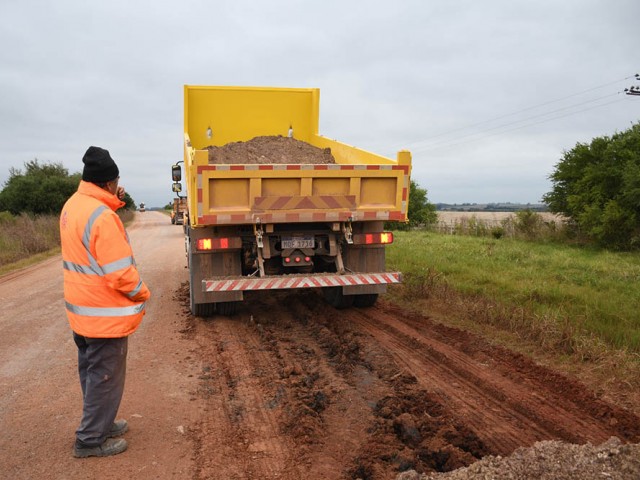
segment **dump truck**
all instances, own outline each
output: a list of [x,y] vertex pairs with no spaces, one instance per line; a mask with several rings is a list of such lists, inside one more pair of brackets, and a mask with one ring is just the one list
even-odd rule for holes
[[[320,288],[328,303],[337,308],[372,306],[389,285],[402,282],[401,272],[387,272],[385,266],[385,246],[393,242],[393,233],[384,231],[386,221],[407,222],[411,166],[411,152],[401,149],[395,160],[319,135],[319,89],[184,85],[184,159],[172,166],[173,192],[182,192],[183,168],[188,208],[184,226],[187,267],[189,271],[191,312],[197,316],[232,315],[249,291]],[[212,161],[212,151],[223,146],[233,146],[262,137],[283,138],[302,142],[331,155],[333,162],[307,163],[297,161],[294,148],[293,158],[270,161],[257,153],[261,161],[249,163],[243,158],[227,157],[224,162]]]
[[171,220],[171,224],[178,225],[183,225],[185,216],[187,209],[187,199],[184,197],[178,197],[174,199],[171,214],[170,213]]

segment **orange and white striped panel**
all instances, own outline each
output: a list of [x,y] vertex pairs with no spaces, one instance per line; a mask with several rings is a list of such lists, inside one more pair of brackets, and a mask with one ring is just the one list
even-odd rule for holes
[[356,209],[356,204],[355,195],[321,195],[317,196],[277,196],[255,197],[255,208],[258,210],[302,210],[325,209]]
[[401,272],[384,272],[382,273],[358,273],[341,275],[333,274],[299,275],[287,275],[257,278],[250,277],[228,278],[217,280],[202,280],[203,292],[222,292],[260,290],[293,289],[349,286],[366,285],[401,284],[402,276]]

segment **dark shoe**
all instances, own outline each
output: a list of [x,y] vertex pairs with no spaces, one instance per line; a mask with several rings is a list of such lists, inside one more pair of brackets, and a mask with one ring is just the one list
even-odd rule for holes
[[101,445],[93,447],[83,447],[76,444],[74,447],[74,457],[79,458],[86,458],[92,456],[101,457],[116,455],[123,452],[127,449],[127,442],[123,439],[114,439],[108,438]]
[[125,420],[116,420],[112,425],[107,435],[107,438],[117,437],[122,435],[128,431],[128,422]]

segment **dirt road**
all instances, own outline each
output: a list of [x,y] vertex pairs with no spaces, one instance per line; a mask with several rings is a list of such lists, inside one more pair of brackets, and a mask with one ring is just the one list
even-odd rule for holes
[[505,349],[493,347],[476,336],[412,315],[382,301],[374,308],[339,311],[327,306],[316,292],[250,294],[236,317],[205,320],[189,316],[182,230],[159,212],[144,212],[128,230],[141,272],[153,295],[144,323],[130,339],[127,386],[120,413],[130,424],[128,451],[112,458],[79,460],[72,458],[71,449],[81,407],[81,395],[76,373],[76,352],[63,310],[60,257],[0,279],[0,430],[0,477],[13,479],[156,478],[195,479],[393,479],[400,470],[445,471],[470,464],[486,455],[508,455],[519,446],[529,446],[539,440],[557,439],[577,443],[601,443],[613,436],[632,442],[640,442],[640,418],[601,401],[581,385]]

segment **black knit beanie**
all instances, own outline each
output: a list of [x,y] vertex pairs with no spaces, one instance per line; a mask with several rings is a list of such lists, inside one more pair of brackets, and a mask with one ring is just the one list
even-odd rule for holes
[[115,180],[119,175],[119,169],[107,150],[94,146],[90,146],[86,152],[83,158],[84,167],[82,176],[82,180],[94,183],[105,183]]

